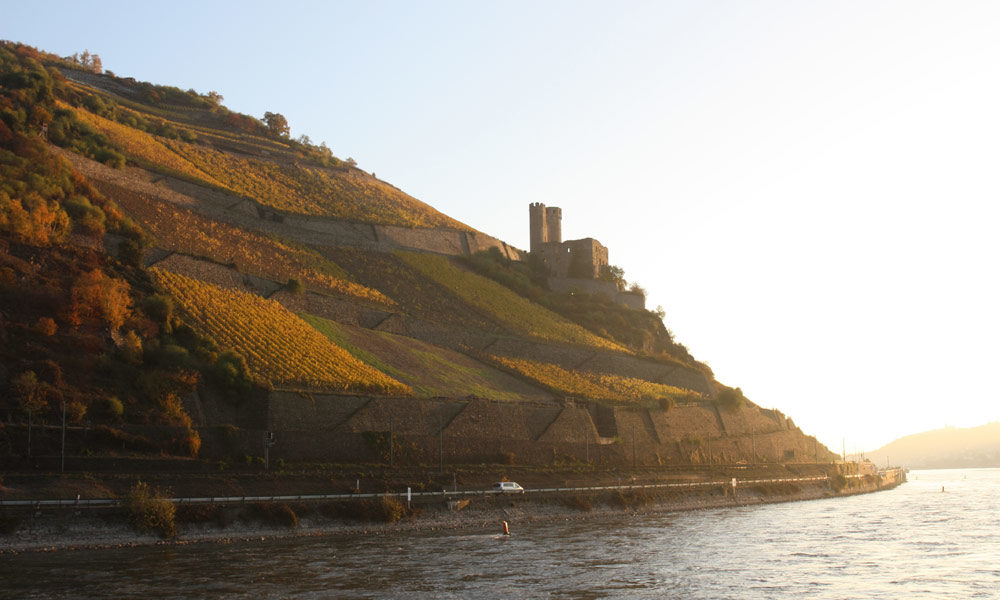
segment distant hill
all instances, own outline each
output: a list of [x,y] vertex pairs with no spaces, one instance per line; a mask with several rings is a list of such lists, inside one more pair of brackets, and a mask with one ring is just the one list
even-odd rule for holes
[[973,428],[961,428],[949,427],[915,434],[898,439],[867,455],[876,464],[886,463],[887,458],[892,464],[913,468],[959,468],[1000,467],[1000,421]]

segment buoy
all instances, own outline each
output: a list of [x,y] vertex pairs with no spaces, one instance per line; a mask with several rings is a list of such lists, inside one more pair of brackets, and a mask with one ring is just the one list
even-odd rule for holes
[[510,534],[508,523],[507,521],[502,521],[502,524],[503,534],[509,536]]

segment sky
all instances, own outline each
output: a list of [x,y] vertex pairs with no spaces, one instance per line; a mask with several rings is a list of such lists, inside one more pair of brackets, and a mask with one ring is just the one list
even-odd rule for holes
[[609,260],[648,291],[647,307],[663,306],[667,328],[727,385],[738,387],[757,405],[779,409],[835,452],[873,450],[903,435],[947,426],[968,427],[1000,420],[1000,394],[992,387],[1000,352],[1000,286],[997,275],[1000,168],[1000,3],[968,1],[705,1],[298,2],[91,2],[0,0],[0,37],[66,56],[88,49],[117,75],[223,96],[226,107],[260,118],[267,110],[285,115],[295,136],[303,135],[468,225],[522,248],[528,247],[528,205],[534,201],[563,208],[563,239],[596,238],[609,248]]

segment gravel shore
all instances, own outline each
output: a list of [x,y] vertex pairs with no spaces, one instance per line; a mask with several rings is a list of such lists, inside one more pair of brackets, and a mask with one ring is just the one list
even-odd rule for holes
[[[375,535],[416,530],[476,529],[499,530],[504,520],[513,526],[529,522],[591,519],[614,514],[646,514],[807,500],[840,496],[825,486],[804,487],[795,494],[767,495],[747,491],[735,497],[697,494],[652,498],[640,504],[626,506],[597,499],[593,502],[573,502],[566,498],[495,498],[471,503],[462,510],[449,510],[441,505],[423,506],[412,516],[393,523],[378,523],[325,517],[314,512],[302,516],[297,526],[292,528],[237,520],[223,527],[213,524],[180,524],[177,537],[165,541],[154,534],[136,532],[129,527],[121,513],[111,514],[96,511],[52,510],[25,516],[12,532],[0,535],[0,554],[163,544],[230,543],[235,541],[284,537]],[[868,489],[853,492],[862,493],[878,490]]]

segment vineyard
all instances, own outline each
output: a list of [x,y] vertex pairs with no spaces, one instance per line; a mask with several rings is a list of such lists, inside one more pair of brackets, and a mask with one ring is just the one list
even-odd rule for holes
[[168,147],[237,194],[253,198],[278,210],[299,214],[329,217],[355,221],[411,227],[446,228],[466,230],[470,228],[396,189],[356,169],[331,170],[299,164],[285,164],[241,157],[224,152],[175,140],[167,140]]
[[283,283],[290,278],[298,279],[307,288],[319,292],[340,294],[387,306],[395,305],[393,301],[377,291],[351,281],[348,274],[336,264],[312,250],[293,245],[263,234],[240,228],[205,217],[178,205],[144,194],[115,186],[113,196],[128,215],[153,237],[158,245],[169,250],[206,258],[219,263],[232,264],[241,272]]
[[320,249],[321,253],[349,271],[355,280],[367,286],[377,289],[397,302],[403,311],[410,315],[460,328],[499,333],[502,329],[465,303],[453,293],[391,254],[371,253],[343,247],[336,248],[326,247]]
[[396,253],[403,261],[453,292],[464,301],[508,326],[512,330],[531,338],[550,342],[583,345],[601,349],[623,351],[623,347],[596,335],[517,294],[496,282],[456,266],[446,257],[431,254],[400,251]]
[[489,360],[548,388],[570,396],[630,403],[654,401],[665,399],[676,401],[698,401],[702,397],[695,392],[668,385],[660,384],[638,379],[608,374],[602,374],[567,370],[553,364],[500,356],[489,356]]
[[191,326],[215,340],[220,346],[244,355],[249,369],[256,375],[277,385],[349,392],[408,395],[412,392],[410,388],[357,359],[322,335],[301,319],[275,302],[237,291],[220,289],[192,279],[153,268],[149,270],[157,284],[176,299]]
[[[147,166],[215,187],[221,187],[219,183],[167,147],[154,136],[138,129],[132,128],[99,116],[82,109],[73,109],[77,118],[90,125],[103,134],[118,148],[123,151],[131,158]],[[63,103],[62,108],[70,108]]]
[[310,315],[301,315],[303,319],[338,345],[346,349],[357,358],[412,386],[415,395],[422,397],[463,397],[471,394],[478,397],[517,401],[538,399],[546,395],[515,378],[463,355],[410,338],[348,326]]

